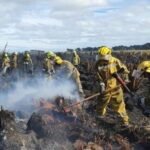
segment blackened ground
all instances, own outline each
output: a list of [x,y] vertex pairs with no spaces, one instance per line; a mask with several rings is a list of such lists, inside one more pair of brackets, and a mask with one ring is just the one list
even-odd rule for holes
[[[54,104],[50,104],[50,102],[45,102],[47,107],[40,107],[38,112],[32,114],[29,120],[26,122],[26,115],[23,115],[23,112],[17,112],[18,116],[23,118],[23,120],[19,119],[16,119],[13,113],[2,109],[0,112],[0,150],[75,150],[93,150],[112,149],[127,150],[132,149],[141,150],[150,149],[150,119],[142,114],[141,110],[135,107],[132,111],[127,110],[130,118],[131,127],[127,128],[120,126],[120,120],[114,112],[109,108],[107,114],[105,118],[98,118],[95,111],[96,99],[93,99],[93,101],[90,101],[83,106],[85,106],[84,111],[77,111],[78,115],[66,114],[62,112],[58,111]],[[81,74],[81,79],[86,96],[92,95],[94,93],[99,91],[98,85],[99,83],[95,80],[94,73],[93,62],[88,62],[82,64],[79,69]],[[147,105],[148,105],[150,100],[149,93],[149,84],[147,81],[143,81],[137,93],[146,97]],[[6,83],[6,87],[8,86]]]
[[[85,111],[78,111],[78,117],[72,115],[67,113],[59,112],[55,106],[53,107],[49,107],[49,109],[41,107],[37,113],[33,113],[28,122],[26,122],[23,120],[15,120],[13,113],[6,110],[1,110],[0,115],[1,122],[6,122],[2,127],[1,125],[0,144],[0,149],[5,150],[18,150],[22,149],[33,150],[65,150],[67,149],[72,150],[76,149],[77,150],[84,149],[82,150],[92,149],[90,150],[113,149],[126,149],[124,150],[133,149],[138,149],[142,150],[150,148],[150,135],[149,118],[144,117],[142,113],[136,108],[131,112],[128,113],[132,121],[132,127],[126,128],[121,127],[119,123],[120,121],[116,114],[114,114],[109,108],[106,118],[97,119],[94,107],[90,108],[87,112]],[[51,106],[54,105],[47,101],[45,101],[47,105]]]

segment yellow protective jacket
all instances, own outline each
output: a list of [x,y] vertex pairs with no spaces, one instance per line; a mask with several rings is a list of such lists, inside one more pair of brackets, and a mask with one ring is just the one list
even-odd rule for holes
[[43,62],[43,68],[47,70],[45,71],[50,71],[54,70],[53,66],[50,61],[50,59],[46,57]]
[[32,64],[32,60],[30,55],[29,54],[25,54],[23,58],[23,59],[24,62],[28,62]]
[[80,64],[80,58],[78,54],[77,53],[73,55],[72,62],[74,66],[75,64],[75,66]]
[[6,67],[4,66],[10,67],[10,61],[9,57],[3,57],[2,60],[2,68]]
[[113,77],[112,74],[117,72],[121,69],[123,68],[124,69],[124,73],[126,76],[127,77],[129,72],[127,68],[124,64],[122,64],[120,60],[114,57],[111,57],[111,58],[108,63],[107,65],[104,61],[100,60],[99,59],[96,63],[96,67],[95,65],[97,73],[97,74],[100,81],[100,82],[104,82],[106,87],[106,89],[113,88],[114,88],[119,85],[119,84],[116,78]]
[[150,68],[150,61],[143,61],[143,62],[139,64],[137,69],[142,71],[146,71],[146,69]]
[[11,67],[13,68],[17,68],[17,63],[18,59],[17,55],[12,55],[11,62]]
[[63,60],[63,64],[62,62],[60,69],[64,71],[65,71],[66,76],[69,78],[72,76],[74,78],[76,78],[80,76],[80,74],[76,67],[70,62],[66,60]]
[[62,76],[63,73],[65,77],[69,79],[69,78],[73,80],[75,83],[78,89],[79,93],[83,96],[84,94],[80,79],[80,74],[76,67],[70,62],[66,60],[63,60],[63,62],[60,66],[59,64],[59,68],[56,69],[60,70]]

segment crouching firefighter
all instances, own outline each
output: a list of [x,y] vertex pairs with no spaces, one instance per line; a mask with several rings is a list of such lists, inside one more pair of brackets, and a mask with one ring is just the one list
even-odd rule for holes
[[[133,80],[133,88],[134,90],[138,90],[140,86],[141,81],[142,83],[143,78],[147,79],[146,78],[149,80],[150,83],[150,61],[145,61],[141,62],[138,66],[137,69],[134,70],[132,74]],[[147,116],[150,116],[150,109],[146,103],[149,103],[150,97],[147,98],[148,101],[147,102],[144,98],[139,101],[138,102],[138,106],[143,110],[143,114]],[[147,83],[148,87],[150,86],[148,82]],[[150,93],[150,89],[149,87],[149,91]]]
[[137,69],[134,70],[132,74],[132,75],[134,78],[135,79],[140,79],[142,76],[148,78],[150,82],[150,61],[144,61],[142,62],[138,65]]
[[[122,64],[120,60],[116,58],[111,55],[111,49],[107,47],[103,46],[104,47],[100,47],[98,51],[99,58],[96,63],[96,70],[100,84],[100,92],[102,93],[106,91],[111,91],[109,92],[100,96],[102,97],[99,97],[97,107],[97,111],[98,115],[103,116],[107,113],[106,112],[108,104],[110,104],[110,105],[115,112],[119,115],[122,120],[123,125],[128,126],[129,124],[129,119],[126,111],[123,93],[123,91],[121,87],[119,81],[118,83],[117,79],[112,75],[118,72],[120,72],[120,70],[124,70],[122,72],[124,75],[125,80],[129,81],[128,80],[128,74],[129,72],[124,64]],[[111,89],[113,90],[108,90]]]
[[56,76],[58,73],[58,77],[59,75],[62,76],[67,79],[71,79],[75,84],[77,87],[77,91],[81,99],[84,98],[84,94],[80,79],[80,74],[76,67],[70,62],[66,60],[61,59],[59,56],[56,56],[51,58],[51,62],[53,63],[55,71],[56,71]]

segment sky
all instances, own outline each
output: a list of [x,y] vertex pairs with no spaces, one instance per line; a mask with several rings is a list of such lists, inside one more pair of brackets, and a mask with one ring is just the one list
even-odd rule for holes
[[0,49],[3,49],[7,41],[8,45],[7,47],[8,51],[21,51],[33,49],[41,50],[64,51],[68,48],[72,48],[97,47],[102,45],[106,45],[110,47],[118,45],[127,45],[142,44],[150,42],[150,0],[0,0]]

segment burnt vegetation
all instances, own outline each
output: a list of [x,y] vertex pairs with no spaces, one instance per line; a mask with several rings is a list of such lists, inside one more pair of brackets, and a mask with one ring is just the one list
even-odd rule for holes
[[[67,113],[57,108],[57,101],[53,100],[39,100],[39,103],[33,105],[33,107],[36,111],[29,117],[18,118],[17,113],[2,109],[1,107],[0,116],[0,149],[3,150],[21,150],[19,149],[26,150],[24,149],[31,150],[89,150],[110,150],[114,149],[119,150],[131,150],[129,149],[143,150],[150,149],[150,121],[149,117],[144,115],[141,110],[137,106],[130,110],[130,102],[127,106],[128,112],[132,126],[128,128],[122,128],[119,124],[119,119],[112,110],[108,108],[108,112],[106,117],[98,120],[95,111],[96,102],[96,98],[92,98],[94,99],[85,103],[84,102],[82,111],[73,110]],[[93,52],[82,51],[79,54],[81,58],[81,64],[78,68],[81,74],[81,79],[84,91],[87,97],[99,91],[98,84],[95,78],[94,63],[95,65],[95,53]],[[137,66],[141,61],[150,59],[150,52],[148,51],[146,52],[115,52],[114,55],[119,58],[127,65],[131,73]],[[147,79],[143,79],[137,87],[135,91],[138,95],[142,95],[146,98],[146,102],[147,106],[150,106],[150,98],[149,94],[150,90],[150,84]],[[40,64],[42,56],[34,56],[35,63]],[[62,53],[61,54],[64,59],[70,58],[70,52]],[[132,89],[132,77],[130,76],[131,81],[128,86]],[[129,99],[128,101],[132,101],[132,98],[129,98],[127,93],[125,93],[125,97]],[[37,64],[34,69],[38,71]]]

